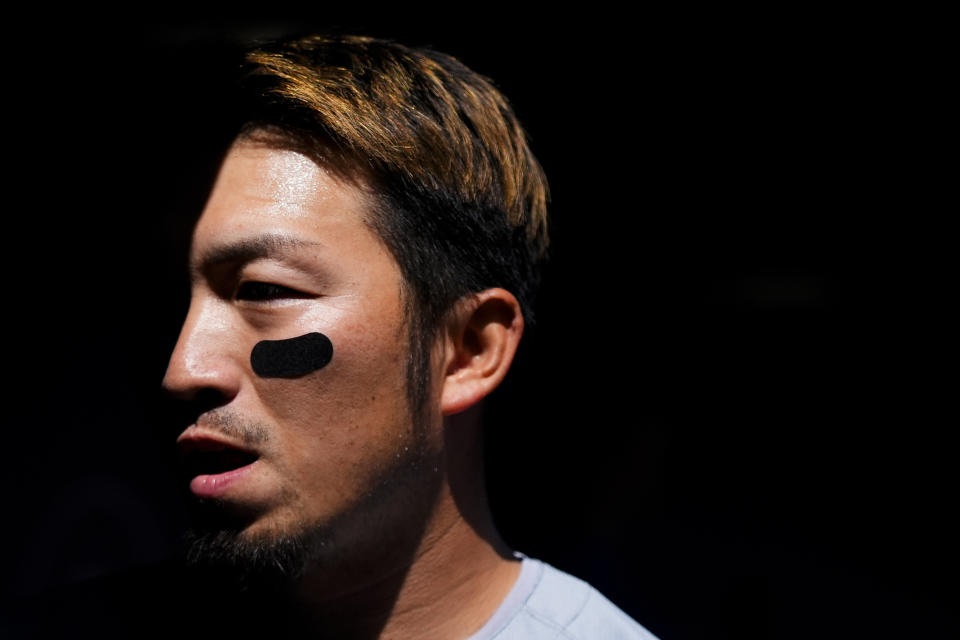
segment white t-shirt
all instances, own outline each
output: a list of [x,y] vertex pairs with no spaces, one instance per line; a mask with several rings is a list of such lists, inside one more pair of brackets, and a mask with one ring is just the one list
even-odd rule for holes
[[521,571],[515,584],[497,610],[484,626],[467,640],[658,640],[652,634],[637,623],[587,583],[538,560],[521,556],[522,562]]

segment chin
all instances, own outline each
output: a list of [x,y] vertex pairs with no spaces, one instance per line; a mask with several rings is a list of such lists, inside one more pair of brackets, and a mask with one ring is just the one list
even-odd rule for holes
[[316,562],[316,550],[328,547],[328,529],[320,524],[294,526],[281,528],[259,520],[245,525],[234,518],[225,518],[216,523],[208,518],[202,522],[196,522],[187,532],[184,539],[184,557],[188,566],[211,577],[227,580],[243,588],[274,588],[291,586],[301,579]]

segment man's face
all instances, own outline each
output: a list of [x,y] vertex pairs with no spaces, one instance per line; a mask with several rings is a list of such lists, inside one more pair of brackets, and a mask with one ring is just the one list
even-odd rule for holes
[[[179,437],[178,444],[193,462],[191,490],[198,498],[239,521],[240,538],[252,542],[301,533],[310,528],[348,528],[351,536],[402,511],[423,471],[426,432],[412,421],[406,390],[407,338],[399,269],[384,245],[364,221],[364,201],[358,188],[321,168],[302,154],[239,141],[226,156],[209,201],[195,229],[191,251],[192,296],[190,309],[164,379],[166,389],[183,397],[212,396],[216,398]],[[324,333],[333,344],[333,357],[324,368],[293,378],[260,378],[251,367],[251,350],[261,340],[287,340],[313,332]]]

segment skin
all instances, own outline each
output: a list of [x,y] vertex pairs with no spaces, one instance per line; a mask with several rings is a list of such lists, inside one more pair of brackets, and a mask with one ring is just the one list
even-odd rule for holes
[[[520,571],[494,529],[483,487],[480,427],[475,405],[499,383],[508,370],[524,327],[516,298],[501,288],[480,292],[460,302],[450,313],[433,348],[433,376],[426,422],[415,425],[407,399],[405,365],[409,351],[399,268],[383,243],[365,222],[366,200],[364,185],[327,171],[299,153],[248,139],[237,141],[227,155],[209,200],[195,229],[191,252],[192,302],[164,380],[166,391],[185,400],[213,394],[215,401],[180,435],[180,442],[211,437],[252,450],[259,457],[247,473],[216,495],[218,503],[244,518],[243,538],[261,540],[311,527],[323,530],[328,543],[291,591],[305,623],[343,638],[466,638],[490,618]],[[298,378],[259,378],[250,368],[250,351],[258,341],[285,339],[314,331],[328,335],[335,349],[327,367]]]

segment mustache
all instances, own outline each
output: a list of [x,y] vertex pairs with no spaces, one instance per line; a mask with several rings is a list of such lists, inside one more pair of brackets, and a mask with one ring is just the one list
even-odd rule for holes
[[231,438],[238,440],[243,444],[252,447],[261,445],[270,439],[270,431],[264,423],[248,420],[235,411],[223,408],[219,408],[202,413],[196,421],[196,425],[218,431]]

